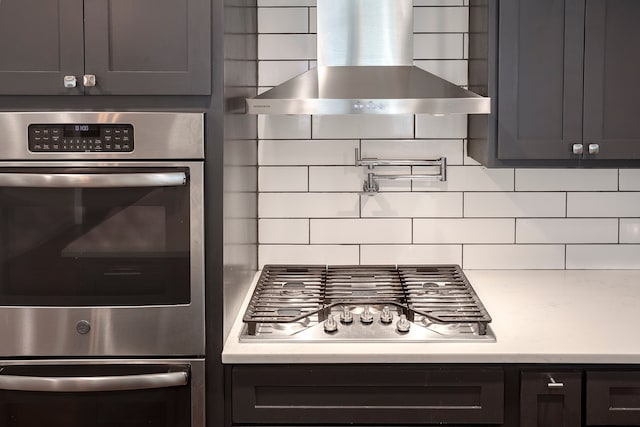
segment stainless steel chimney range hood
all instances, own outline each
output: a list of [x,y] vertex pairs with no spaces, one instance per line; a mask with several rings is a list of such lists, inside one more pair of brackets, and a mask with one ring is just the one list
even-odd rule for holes
[[262,94],[247,100],[247,114],[422,114],[488,114],[490,110],[490,98],[477,95],[413,65],[413,0],[317,0],[317,45],[318,67],[301,74]]

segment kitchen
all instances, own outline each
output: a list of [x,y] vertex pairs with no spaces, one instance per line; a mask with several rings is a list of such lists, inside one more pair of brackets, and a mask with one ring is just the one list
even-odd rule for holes
[[[554,308],[535,306],[544,290],[583,289],[585,281],[593,285],[580,296],[596,311],[602,306],[633,309],[633,289],[621,286],[624,302],[612,294],[602,298],[597,289],[618,278],[636,281],[633,270],[639,268],[638,169],[613,166],[607,169],[483,167],[466,153],[467,117],[457,115],[438,117],[425,115],[377,116],[252,116],[222,113],[224,96],[229,103],[252,94],[255,78],[261,92],[315,65],[315,2],[264,0],[256,6],[248,2],[212,4],[212,61],[211,95],[165,95],[125,94],[73,98],[9,95],[0,97],[2,111],[51,109],[172,110],[204,112],[206,125],[205,190],[206,232],[207,425],[230,425],[239,409],[245,417],[254,416],[245,405],[237,407],[232,391],[232,364],[282,364],[286,371],[255,368],[265,379],[308,375],[307,363],[335,364],[339,376],[352,369],[357,390],[366,390],[363,363],[381,363],[375,366],[400,380],[388,382],[392,389],[423,370],[446,388],[447,380],[434,378],[431,370],[448,363],[446,376],[464,384],[474,364],[529,363],[533,374],[540,374],[535,365],[545,361],[569,376],[553,378],[567,388],[575,421],[576,388],[582,391],[582,363],[623,365],[630,371],[638,361],[632,339],[620,341],[568,340],[562,328],[557,338],[542,321],[557,314]],[[309,343],[292,345],[237,343],[238,320],[259,267],[280,263],[333,265],[398,264],[460,264],[491,316],[497,343],[461,344],[359,344],[356,352],[350,344]],[[469,9],[463,1],[419,1],[415,1],[416,63],[462,86],[467,83]],[[417,159],[446,156],[448,165],[446,182],[380,181],[380,194],[360,195],[366,172],[353,164],[356,147],[366,157]],[[486,417],[495,425],[497,419],[511,420],[518,417],[519,368],[499,365],[479,376],[488,383]],[[258,414],[256,419],[240,418],[236,423],[351,423],[376,424],[381,411],[324,418],[321,410],[304,410],[286,420]],[[629,336],[627,311],[619,312],[621,322],[612,327],[594,317],[584,327],[600,336],[608,329],[619,329]],[[520,330],[525,335],[538,324],[548,338],[505,349]],[[425,423],[419,414],[399,416],[393,423]],[[243,365],[236,380],[252,384],[245,374],[254,367]],[[570,356],[576,351],[592,354],[588,360]],[[388,407],[402,408],[406,393]],[[553,358],[548,358],[549,346],[559,345]],[[324,384],[340,384],[333,373]],[[510,285],[528,292],[503,292]],[[576,318],[569,313],[563,319],[573,326]],[[219,354],[228,365],[224,379]],[[227,49],[225,57],[219,44],[224,37]],[[395,415],[403,411],[386,408],[382,411]],[[406,168],[390,169],[391,173],[407,173]],[[532,311],[538,315],[533,323],[526,314]],[[219,233],[225,223],[224,248]],[[228,409],[223,422],[223,394]],[[224,76],[218,66],[226,58]],[[516,396],[501,402],[495,396]],[[529,359],[513,356],[527,351]],[[555,385],[553,398],[563,394]],[[497,386],[505,374],[505,388]],[[356,399],[351,406],[367,405]],[[223,337],[229,339],[222,354]],[[515,331],[504,329],[511,321]],[[605,271],[565,272],[588,269]],[[579,392],[578,405],[586,398]]]

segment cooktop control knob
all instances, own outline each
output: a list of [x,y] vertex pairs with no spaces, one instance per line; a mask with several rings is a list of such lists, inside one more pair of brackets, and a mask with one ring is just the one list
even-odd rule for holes
[[329,317],[325,320],[324,324],[324,328],[325,332],[329,333],[337,331],[338,327],[337,323],[333,315],[329,315]]
[[353,316],[348,306],[343,306],[343,311],[340,315],[340,321],[345,324],[349,324],[353,322]]
[[361,315],[360,316],[360,321],[365,324],[369,324],[373,322],[373,316],[370,310],[369,306],[365,306]]
[[396,325],[397,330],[404,333],[408,332],[410,328],[411,323],[407,320],[406,315],[402,314]]
[[380,315],[380,321],[385,324],[387,324],[391,323],[393,319],[393,315],[392,315],[388,306],[384,306]]

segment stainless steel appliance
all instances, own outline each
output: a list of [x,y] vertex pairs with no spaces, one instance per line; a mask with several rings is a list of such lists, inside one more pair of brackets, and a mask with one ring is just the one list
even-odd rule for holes
[[317,0],[317,59],[318,67],[305,72],[257,96],[246,100],[247,112],[253,114],[486,114],[491,110],[490,98],[480,96],[413,65],[413,0],[408,0]]
[[187,359],[167,360],[161,359],[139,360],[89,360],[82,359],[69,361],[53,360],[42,360],[27,362],[20,360],[0,361],[0,425],[10,427],[29,427],[50,426],[83,427],[88,425],[105,426],[116,426],[199,427],[204,426],[205,413],[204,390],[204,361]]
[[265,265],[243,318],[245,325],[240,341],[368,341],[454,342],[461,341],[495,342],[496,338],[489,326],[491,318],[460,267],[455,265],[365,266],[281,265]]
[[204,356],[203,172],[204,146],[203,114],[194,113],[72,112],[39,113],[0,113],[0,337],[0,357]]

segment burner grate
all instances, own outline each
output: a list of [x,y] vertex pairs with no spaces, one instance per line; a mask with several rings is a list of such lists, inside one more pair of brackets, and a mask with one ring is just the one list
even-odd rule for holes
[[442,265],[440,266],[398,266],[399,274],[407,296],[407,302],[409,310],[437,323],[478,323],[479,329],[484,330],[491,319],[483,305],[458,265]]
[[341,303],[362,303],[360,304],[387,302],[405,302],[404,293],[398,272],[395,266],[328,266],[325,294],[325,300],[326,304]]
[[298,321],[322,310],[324,299],[324,287],[326,280],[326,267],[313,265],[304,266],[269,265],[264,268],[256,286],[255,290],[244,316],[243,321],[249,325],[249,334],[255,335],[257,323],[289,323]]

